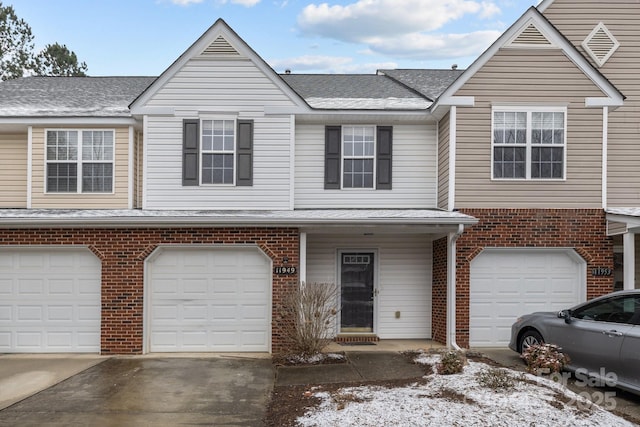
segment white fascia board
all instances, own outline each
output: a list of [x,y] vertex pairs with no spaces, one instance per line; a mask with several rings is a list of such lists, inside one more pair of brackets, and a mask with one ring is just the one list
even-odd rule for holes
[[555,1],[553,0],[542,0],[538,6],[535,7],[541,12],[543,12]]
[[[528,10],[483,53],[471,65],[441,96],[440,99],[451,99],[496,53],[528,25],[532,23],[547,37],[550,42],[564,52],[567,57],[609,98],[617,100],[622,97],[619,91],[600,73],[596,70],[582,54],[554,27],[549,22],[536,8],[532,7]],[[432,108],[433,112],[441,103],[438,99]]]
[[7,124],[14,124],[38,126],[39,125],[124,125],[135,125],[137,122],[135,118],[131,117],[2,117],[0,120],[0,125]]
[[585,98],[585,107],[590,108],[595,108],[610,107],[610,110],[614,110],[619,107],[624,105],[624,100],[622,96],[617,97],[619,98],[609,98],[593,97]]
[[439,104],[446,106],[469,107],[475,106],[475,96],[449,96],[440,99]]
[[296,114],[300,116],[333,116],[331,115],[340,116],[364,115],[379,116],[405,116],[409,115],[416,116],[420,118],[428,118],[432,116],[432,112],[425,110],[311,110],[308,112],[301,112]]
[[130,108],[133,114],[139,114],[140,108],[145,106],[154,95],[161,88],[181,70],[187,62],[194,58],[202,52],[214,41],[221,36],[236,49],[242,57],[236,60],[249,60],[257,67],[286,95],[298,106],[305,106],[306,102],[297,93],[291,89],[277,73],[241,38],[228,25],[224,20],[219,19],[206,31],[179,57],[137,98],[131,103]]
[[134,114],[139,115],[146,115],[167,116],[175,116],[175,107],[156,107],[140,106],[142,107],[137,107]]

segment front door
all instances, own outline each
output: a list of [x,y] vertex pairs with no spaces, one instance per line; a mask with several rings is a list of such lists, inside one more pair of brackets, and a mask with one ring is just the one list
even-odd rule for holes
[[341,271],[340,275],[341,283],[341,317],[340,332],[345,333],[373,333],[374,305],[374,252],[343,252],[341,256]]

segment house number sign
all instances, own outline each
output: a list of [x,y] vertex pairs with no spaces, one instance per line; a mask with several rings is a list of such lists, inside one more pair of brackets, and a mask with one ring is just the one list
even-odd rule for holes
[[292,275],[296,274],[297,270],[298,269],[294,266],[278,266],[274,267],[274,274],[281,275]]
[[597,267],[592,269],[592,276],[611,276],[612,274],[612,269],[608,268],[601,267]]

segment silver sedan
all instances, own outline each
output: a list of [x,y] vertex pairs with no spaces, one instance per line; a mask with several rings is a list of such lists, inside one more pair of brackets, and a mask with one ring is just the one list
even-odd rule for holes
[[557,313],[543,312],[533,313],[520,317],[512,326],[509,347],[513,350],[521,353],[529,346],[543,342],[559,345],[572,361],[566,369],[581,373],[597,380],[602,384],[613,385],[640,395],[640,290],[628,290],[611,293]]

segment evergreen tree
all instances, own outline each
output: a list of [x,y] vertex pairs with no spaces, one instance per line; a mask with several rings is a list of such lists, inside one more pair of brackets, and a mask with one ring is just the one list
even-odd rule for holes
[[32,51],[33,53],[33,37],[30,26],[23,20],[17,17],[12,6],[4,6],[0,1],[0,80],[5,80],[22,77],[27,69],[31,68],[33,64]]
[[35,71],[37,75],[46,76],[86,76],[87,66],[85,62],[79,63],[76,54],[68,49],[66,45],[62,45],[55,43],[46,46],[35,59]]

